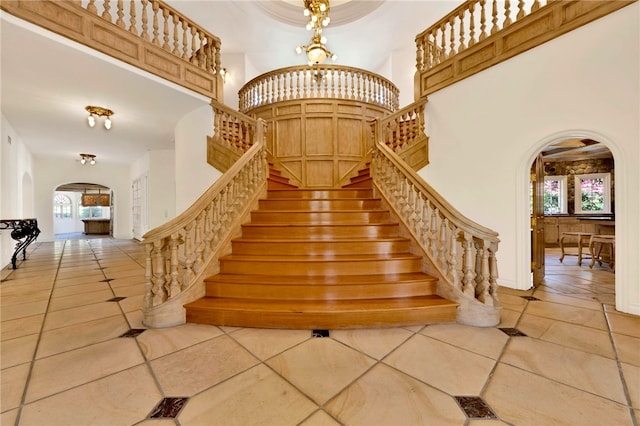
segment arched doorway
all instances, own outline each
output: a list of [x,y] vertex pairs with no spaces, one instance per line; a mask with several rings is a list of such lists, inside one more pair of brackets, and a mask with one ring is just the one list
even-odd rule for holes
[[53,199],[54,234],[56,239],[79,238],[91,238],[111,236],[113,232],[113,191],[108,187],[94,183],[77,182],[60,185],[54,190]]
[[[536,286],[543,284],[545,276],[545,256],[556,255],[560,263],[554,261],[554,265],[578,265],[590,270],[591,258],[589,251],[589,242],[592,235],[615,235],[614,159],[612,153],[606,145],[594,139],[565,137],[552,142],[542,148],[531,165],[530,192],[532,284]],[[606,260],[605,265],[613,271],[613,244],[607,245],[598,260]]]

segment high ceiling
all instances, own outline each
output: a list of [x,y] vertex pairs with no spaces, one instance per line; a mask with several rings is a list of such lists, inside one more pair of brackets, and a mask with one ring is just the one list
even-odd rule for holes
[[[1,108],[9,123],[34,155],[79,161],[79,153],[95,154],[99,164],[130,164],[149,150],[172,149],[174,129],[178,120],[190,112],[209,103],[206,98],[147,74],[15,18],[3,12],[1,24]],[[223,61],[226,54],[241,53],[252,72],[262,73],[277,68],[305,63],[305,59],[295,54],[295,46],[308,43],[311,34],[304,29],[303,1],[285,0],[262,1],[172,0],[168,3],[220,38],[222,42]],[[325,31],[328,47],[338,55],[337,63],[379,72],[393,51],[414,51],[414,36],[456,7],[462,1],[448,0],[397,0],[335,1],[331,9],[332,22]],[[86,122],[85,105],[100,105],[114,110],[113,128],[108,132],[98,124],[90,129]]]

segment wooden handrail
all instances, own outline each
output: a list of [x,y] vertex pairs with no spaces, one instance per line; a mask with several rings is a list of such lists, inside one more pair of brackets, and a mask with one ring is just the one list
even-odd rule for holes
[[245,116],[245,121],[251,124],[254,137],[253,145],[201,196],[183,213],[164,224],[146,233],[143,238],[146,255],[146,291],[143,304],[146,325],[154,327],[174,325],[184,322],[184,310],[181,305],[203,295],[202,277],[207,267],[221,254],[229,240],[232,233],[266,185],[267,169],[265,142],[265,122],[261,119],[255,120]]
[[[498,249],[499,239],[496,232],[473,221],[462,214],[443,198],[412,169],[391,147],[395,144],[390,144],[385,139],[385,129],[392,123],[393,117],[386,117],[375,122],[375,143],[372,161],[372,175],[375,186],[386,201],[396,212],[422,250],[439,272],[441,280],[447,285],[443,289],[444,295],[461,303],[458,320],[473,325],[496,325],[499,321],[499,302],[497,292],[497,283],[498,273],[496,253]],[[484,311],[481,315],[477,315],[478,310]]]
[[397,110],[399,103],[399,91],[393,83],[380,75],[358,68],[339,65],[318,65],[313,67],[305,66],[296,66],[277,69],[258,76],[246,83],[239,91],[239,110],[245,114],[255,108],[273,103],[299,99],[322,98],[332,98],[354,100],[374,104],[385,108],[391,112]]

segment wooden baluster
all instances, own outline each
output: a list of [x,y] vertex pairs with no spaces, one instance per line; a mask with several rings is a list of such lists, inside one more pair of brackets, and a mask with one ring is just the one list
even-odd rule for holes
[[196,38],[197,28],[193,26],[191,26],[191,37],[190,35],[191,43],[191,55],[190,62],[195,65],[199,64],[198,63],[198,57],[197,59],[198,53]]
[[136,2],[134,1],[130,1],[130,21],[129,32],[133,34],[134,35],[138,35],[137,29],[136,26],[137,25],[136,20]]
[[141,19],[142,23],[142,39],[148,41],[149,41],[148,26],[148,19],[147,8],[148,0],[142,0],[142,15]]
[[449,236],[449,250],[447,258],[448,270],[447,275],[449,279],[454,285],[454,287],[461,290],[460,284],[460,280],[458,268],[458,251],[457,253],[458,243],[457,239],[458,237],[458,228],[452,224]]
[[[465,36],[464,27],[465,27],[464,23],[465,11],[464,9],[459,11],[459,16],[458,14],[460,24],[459,33],[459,43],[458,52],[461,52],[466,49]],[[471,21],[471,25],[473,25],[472,22],[474,21]],[[473,18],[472,15],[471,18]]]
[[199,38],[198,40],[200,48],[199,49],[198,62],[198,66],[203,69],[206,70],[208,66],[208,47],[206,41],[206,35],[202,32],[199,31],[198,34]]
[[491,284],[489,280],[490,273],[489,272],[489,241],[484,240],[480,249],[481,257],[481,268],[482,280],[477,284],[476,291],[477,299],[484,304],[491,305],[493,301],[492,300],[489,291],[491,287]]
[[328,75],[329,70],[325,69],[323,70],[322,71],[322,77],[323,75],[322,82],[324,90],[324,97],[328,99],[330,91],[329,88],[329,83],[330,79]]
[[153,38],[152,42],[153,44],[158,46],[160,45],[159,38],[159,31],[158,16],[159,4],[156,0],[152,2],[153,18]]
[[116,5],[117,11],[117,15],[118,17],[116,21],[116,25],[121,28],[125,28],[125,25],[123,17],[124,17],[124,7],[123,0],[118,0]]
[[212,215],[213,217],[212,203],[210,203],[205,209],[204,234],[204,250],[203,255],[205,260],[209,259],[211,255],[212,257],[214,247],[213,244],[213,232]]
[[507,28],[512,22],[510,15],[511,15],[510,6],[510,0],[505,0],[504,5],[505,9],[504,12],[505,19],[503,23],[503,29]]
[[473,261],[473,238],[471,234],[466,231],[462,233],[463,239],[462,245],[463,247],[463,263],[462,267],[463,279],[463,292],[470,297],[475,298],[475,277]]
[[477,298],[478,294],[483,290],[480,285],[484,280],[482,268],[482,260],[483,252],[482,254],[483,249],[481,245],[481,241],[476,240],[474,243],[475,253],[476,251],[475,266],[475,273],[476,271],[475,280],[475,297]]
[[468,8],[470,15],[469,34],[469,38],[468,47],[469,47],[473,46],[476,42],[475,37],[475,16],[474,18],[475,8],[477,3],[470,3]]
[[170,10],[165,8],[164,10],[163,8],[163,38],[164,42],[162,46],[163,49],[169,51],[170,47],[169,42],[169,20]]
[[442,62],[444,60],[448,57],[446,49],[446,45],[445,36],[446,38],[445,31],[445,25],[446,24],[442,23],[439,28],[439,29],[441,36],[441,42],[439,48],[440,46],[441,52],[441,57],[438,63]]
[[524,11],[525,1],[523,0],[519,0],[518,5],[518,9],[517,20],[518,20],[522,19],[525,15],[525,9]]
[[491,243],[489,250],[489,269],[490,267],[489,275],[489,279],[491,287],[490,292],[494,306],[499,306],[498,287],[497,279],[498,277],[498,270],[496,253],[497,251],[497,243]]
[[439,209],[435,206],[434,206],[431,213],[430,223],[429,240],[429,248],[431,252],[432,257],[435,261],[437,259],[438,251],[437,243],[438,241],[438,229]]
[[192,221],[187,224],[184,229],[184,261],[185,269],[183,273],[182,283],[190,283],[195,276],[193,269],[193,265],[195,261],[193,245],[193,237],[192,233],[195,223]]
[[181,292],[182,288],[179,279],[179,270],[178,247],[182,242],[179,233],[173,233],[170,237],[169,243],[170,257],[170,279],[168,295],[169,298],[174,297]]
[[499,28],[498,28],[497,24],[498,20],[498,9],[497,0],[493,0],[492,15],[492,23],[493,25],[490,32],[492,35],[497,32]]
[[449,20],[450,38],[450,46],[449,57],[453,57],[456,53],[455,40],[455,17],[451,16]]
[[485,8],[486,0],[480,0],[481,10],[480,14],[481,12],[480,21],[481,25],[480,27],[481,33],[479,37],[479,41],[480,41],[484,40],[487,36],[486,29],[486,10]]
[[109,11],[110,11],[111,6],[110,4],[110,0],[104,0],[103,3],[103,12],[101,16],[103,19],[109,22],[112,22],[112,16]]
[[182,37],[182,54],[181,58],[187,61],[189,57],[188,52],[188,41],[189,37],[188,30],[188,23],[185,19],[182,22],[182,28],[183,32]]
[[214,63],[212,64],[213,68],[214,69],[211,70],[216,72],[221,69],[221,41],[217,39],[216,39],[214,43],[215,52],[214,53]]
[[420,39],[416,39],[416,67],[417,71],[423,71],[425,62],[424,59],[424,39],[422,38],[418,38]]
[[447,236],[448,224],[448,218],[443,218],[440,223],[439,237],[438,252],[438,258],[442,269],[447,275],[448,271],[448,240]]
[[98,14],[97,9],[96,5],[95,7],[95,1],[97,0],[89,0],[89,2],[87,5],[86,9],[87,11],[96,15]]
[[418,191],[413,184],[410,183],[409,188],[408,206],[409,212],[409,219],[408,221],[412,232],[417,233],[417,231],[419,220],[419,202]]
[[166,282],[165,273],[165,262],[164,251],[165,253],[164,239],[154,241],[154,264],[153,269],[154,271],[152,291],[153,295],[153,306],[157,306],[167,300],[167,295],[165,286]]
[[204,265],[203,253],[204,251],[203,226],[204,218],[204,211],[197,216],[195,224],[195,255],[194,270],[196,274],[199,273]]
[[179,36],[180,18],[177,14],[173,14],[173,30],[174,28],[173,37],[173,42],[174,46],[173,47],[172,54],[173,54],[178,57],[181,57],[179,47],[180,45],[179,40]]
[[144,243],[145,253],[145,293],[143,301],[143,307],[146,309],[153,307],[153,270],[152,253],[154,247],[152,243]]

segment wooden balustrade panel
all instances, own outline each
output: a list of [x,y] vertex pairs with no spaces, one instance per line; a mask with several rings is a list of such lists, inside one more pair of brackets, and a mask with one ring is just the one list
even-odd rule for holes
[[266,144],[272,160],[291,182],[301,188],[333,188],[348,183],[350,177],[355,176],[358,170],[365,162],[372,148],[370,120],[381,118],[389,113],[385,108],[357,101],[336,99],[301,99],[271,104],[250,111],[267,122]]

